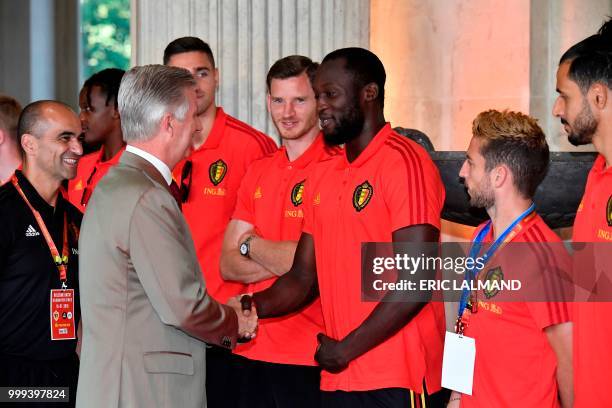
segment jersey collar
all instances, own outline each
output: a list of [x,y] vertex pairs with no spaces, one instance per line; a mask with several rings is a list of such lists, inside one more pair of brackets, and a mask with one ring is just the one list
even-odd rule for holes
[[103,161],[104,150],[103,146],[99,151],[98,156],[96,160],[95,165],[96,167],[101,164],[106,165],[112,165],[117,164],[121,155],[125,150],[127,145],[124,145],[113,157],[106,161]]
[[[15,172],[19,185],[30,202],[34,208],[38,211],[42,213],[53,212],[54,208],[42,198],[35,188],[23,174],[21,170],[16,170]],[[56,211],[63,208],[63,195],[61,191],[58,194],[55,207]]]
[[217,107],[214,122],[209,134],[206,139],[203,145],[199,147],[196,151],[207,149],[214,149],[218,147],[220,143],[224,133],[227,118],[227,114],[223,110],[221,107]]
[[277,153],[279,155],[278,166],[282,168],[290,166],[300,169],[304,168],[312,162],[320,157],[325,148],[322,133],[319,132],[309,147],[297,158],[293,161],[289,161],[286,151],[286,147],[282,146]]
[[342,154],[342,160],[339,160],[338,168],[346,168],[350,167],[354,168],[358,168],[365,164],[371,157],[375,155],[393,133],[390,123],[387,122],[379,131],[356,159],[350,164],[346,157],[346,147]]
[[612,174],[612,166],[606,169],[606,162],[604,157],[602,154],[598,154],[596,158],[592,167],[592,171],[596,174],[600,176],[608,173]]

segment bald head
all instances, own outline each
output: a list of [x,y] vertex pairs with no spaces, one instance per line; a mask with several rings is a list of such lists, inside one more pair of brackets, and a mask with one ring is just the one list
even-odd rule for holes
[[76,116],[76,113],[67,105],[59,101],[47,100],[41,100],[28,104],[22,111],[18,122],[17,133],[20,138],[23,134],[30,134],[39,138],[49,126],[49,118],[59,113],[70,113]]

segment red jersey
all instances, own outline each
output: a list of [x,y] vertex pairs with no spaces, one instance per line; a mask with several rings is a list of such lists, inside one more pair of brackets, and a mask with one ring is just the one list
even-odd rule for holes
[[[377,302],[363,302],[361,298],[361,242],[392,242],[392,232],[405,227],[421,224],[429,224],[439,229],[441,210],[444,202],[445,192],[437,169],[426,151],[414,142],[396,133],[386,124],[357,158],[350,164],[344,153],[320,163],[314,168],[306,183],[305,193],[304,232],[311,234],[314,240],[318,281],[326,334],[333,339],[342,339],[361,324],[375,308]],[[392,337],[349,363],[348,368],[337,374],[322,371],[321,390],[361,391],[402,386],[421,393],[424,377],[431,393],[440,388],[442,341],[444,329],[443,317],[439,321],[435,317],[443,316],[442,304],[432,303],[426,306],[417,317]]]
[[224,281],[220,275],[219,262],[224,232],[235,207],[238,187],[248,167],[253,161],[277,150],[276,144],[267,136],[244,123],[226,114],[222,108],[218,108],[213,126],[203,145],[175,167],[172,175],[180,186],[182,169],[186,159],[192,162],[190,191],[187,200],[181,207],[191,231],[196,251],[206,282],[208,293],[219,302],[225,303],[227,299],[246,291],[246,286],[240,283]]
[[86,205],[95,187],[112,166],[118,163],[120,157],[125,150],[125,146],[110,159],[106,161],[102,161],[104,152],[102,147],[99,152],[94,152],[82,157],[79,161],[77,169],[77,174],[75,178],[69,181],[68,186],[68,200],[75,206],[83,212],[85,211]]
[[[612,380],[608,372],[612,366],[612,349],[610,345],[612,338],[612,303],[592,302],[588,303],[574,303],[574,361],[575,407],[597,407],[612,406],[612,395],[610,391]],[[605,167],[605,158],[600,154],[596,159],[588,177],[583,197],[576,214],[573,230],[573,242],[605,242],[612,243],[612,166]],[[611,276],[610,265],[600,265],[597,274]],[[610,286],[598,288],[610,294]],[[600,243],[598,248],[606,250]],[[604,274],[603,268],[608,268]]]
[[[254,162],[245,175],[238,193],[238,198],[233,218],[245,221],[253,225],[258,235],[266,239],[278,241],[298,241],[302,230],[303,222],[303,196],[304,184],[311,170],[319,160],[338,154],[340,150],[324,146],[323,135],[319,134],[312,144],[299,158],[290,163],[284,146],[273,154]],[[315,365],[314,356],[317,345],[316,335],[324,331],[320,300],[318,299],[298,313],[271,319],[264,319],[259,322],[257,337],[250,342],[238,347],[237,353],[251,359],[284,364]],[[271,286],[277,278],[271,278],[248,286],[248,292],[259,292]]]
[[[470,314],[465,334],[475,339],[476,355],[472,395],[461,395],[461,407],[558,407],[556,373],[557,359],[544,331],[546,327],[570,321],[568,304],[560,302],[537,302],[507,301],[495,302],[495,293],[486,295],[481,290],[478,294],[477,312]],[[494,256],[486,265],[480,275],[485,281],[491,275],[496,274],[496,279],[513,279],[525,276],[525,268],[538,273],[554,262],[564,262],[565,268],[569,266],[569,254],[551,253],[551,246],[533,246],[533,254],[521,251],[522,255],[534,257],[530,259],[522,258],[519,264],[513,256],[504,257],[500,248],[501,256]],[[538,214],[522,224],[522,228],[512,240],[514,242],[561,242],[557,235],[547,226]],[[493,228],[482,242],[493,242]],[[517,275],[513,277],[512,270],[518,268]],[[476,231],[475,235],[483,228],[483,223]]]

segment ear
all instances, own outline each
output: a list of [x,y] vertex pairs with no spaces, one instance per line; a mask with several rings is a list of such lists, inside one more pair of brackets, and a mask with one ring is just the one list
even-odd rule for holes
[[175,120],[174,116],[170,113],[165,113],[162,118],[161,122],[160,123],[160,131],[164,136],[165,137],[169,137],[171,138],[174,132],[173,125]]
[[598,82],[593,84],[590,88],[588,93],[595,107],[599,110],[603,110],[606,106],[608,94],[609,89],[603,84]]
[[25,133],[21,137],[21,145],[26,155],[31,155],[35,153],[37,149],[38,145],[38,138],[37,138],[33,135]]
[[214,71],[215,89],[217,89],[219,85],[219,71],[217,67],[216,68],[215,66]]
[[118,107],[113,107],[111,118],[115,120],[119,120],[120,119],[120,115],[118,111]]
[[511,173],[506,165],[500,165],[491,170],[490,174],[491,180],[491,185],[495,187],[495,188],[499,188],[509,181],[511,181]]
[[378,96],[379,94],[379,89],[378,85],[372,82],[373,83],[368,83],[363,89],[363,97],[365,102],[371,102],[375,100]]

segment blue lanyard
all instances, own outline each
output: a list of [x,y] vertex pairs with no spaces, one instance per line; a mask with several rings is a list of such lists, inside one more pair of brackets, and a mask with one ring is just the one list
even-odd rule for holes
[[[483,263],[482,261],[483,267],[499,248],[515,227],[525,218],[534,211],[536,205],[532,202],[531,206],[515,219],[493,243],[486,252],[482,255]],[[491,227],[491,222],[490,219],[477,235],[474,240],[468,256],[473,259],[476,259],[482,247],[482,242],[488,233]],[[467,304],[471,290],[467,288],[463,288],[458,311],[458,317],[462,316]],[[481,269],[472,268],[467,271],[464,279],[470,283],[474,280]]]

